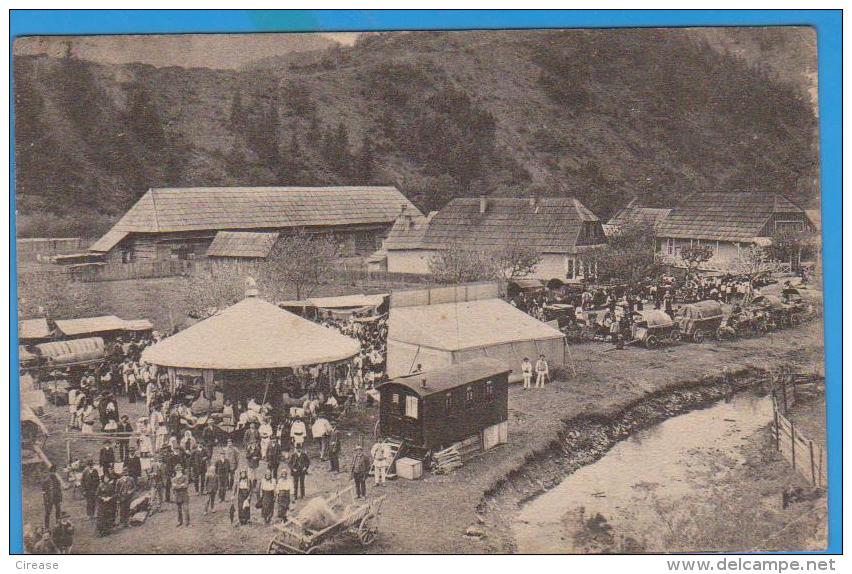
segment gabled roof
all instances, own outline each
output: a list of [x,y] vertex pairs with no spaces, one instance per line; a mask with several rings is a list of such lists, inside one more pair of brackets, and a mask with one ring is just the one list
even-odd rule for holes
[[617,212],[604,226],[605,231],[609,235],[620,227],[640,222],[648,224],[655,228],[672,210],[668,208],[658,208],[642,207],[637,204],[635,199],[626,206]]
[[358,342],[336,331],[295,315],[257,297],[247,297],[234,305],[192,326],[145,349],[142,356],[144,361],[161,366],[201,369],[234,370],[283,368],[339,361],[353,357],[361,349]]
[[105,236],[91,247],[96,251],[108,251],[123,238],[120,233],[156,233],[211,230],[272,229],[367,224],[391,224],[405,205],[405,212],[420,215],[416,207],[394,186],[353,186],[349,187],[219,187],[157,188],[148,190]]
[[733,241],[749,241],[760,235],[769,218],[775,213],[803,213],[802,209],[781,195],[773,193],[747,192],[739,192],[717,193],[694,193],[685,198],[683,202],[672,210],[658,225],[656,230],[659,237]]
[[487,347],[506,343],[563,338],[563,334],[558,330],[532,317],[500,299],[487,299],[474,301],[394,308],[390,310],[388,329],[389,340],[449,351]]
[[227,257],[261,259],[268,256],[280,235],[276,232],[264,232],[218,231],[206,253],[207,257]]
[[[466,362],[439,369],[408,375],[393,379],[383,384],[396,384],[403,385],[422,397],[460,387],[472,382],[511,372],[503,363],[494,359],[484,358],[477,358]],[[424,379],[426,380],[426,387],[421,386]]]
[[[485,213],[481,213],[481,198],[458,198],[451,201],[431,219],[419,247],[425,249],[445,249],[455,242],[466,246],[485,249],[514,244],[527,245],[543,253],[563,253],[572,252],[579,246],[605,243],[599,219],[576,199],[570,197],[537,199],[534,204],[530,199],[487,197]],[[584,222],[596,223],[597,234],[590,237],[583,233]]]
[[383,249],[415,249],[419,247],[428,228],[429,222],[436,212],[433,212],[425,217],[418,213],[414,214],[405,213],[400,215],[395,221],[383,243]]

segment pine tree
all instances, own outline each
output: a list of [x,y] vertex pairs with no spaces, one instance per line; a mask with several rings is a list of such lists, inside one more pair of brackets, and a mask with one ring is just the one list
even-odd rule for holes
[[368,135],[365,137],[355,161],[355,176],[359,184],[372,184],[375,173],[375,160],[371,140]]

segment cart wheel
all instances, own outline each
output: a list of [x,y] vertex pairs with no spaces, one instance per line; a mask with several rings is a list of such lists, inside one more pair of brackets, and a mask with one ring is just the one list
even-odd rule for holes
[[646,348],[651,349],[655,348],[657,345],[657,340],[655,336],[651,335],[648,335],[645,341],[645,344]]
[[270,542],[267,549],[267,554],[273,555],[276,554],[289,554],[285,546],[278,543],[274,537]]
[[703,342],[705,336],[703,331],[700,329],[696,329],[694,333],[693,334],[693,339],[695,343],[699,343],[699,344]]
[[375,540],[378,534],[378,518],[373,514],[367,514],[362,519],[359,525],[357,533],[358,539],[362,546],[366,547],[372,544]]
[[681,334],[678,328],[674,328],[670,333],[669,338],[672,343],[676,343],[680,341],[681,339]]

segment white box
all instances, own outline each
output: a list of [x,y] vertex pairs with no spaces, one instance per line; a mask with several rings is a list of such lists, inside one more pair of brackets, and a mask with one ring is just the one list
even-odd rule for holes
[[411,480],[416,480],[422,477],[422,461],[406,457],[396,460],[396,472],[399,477]]

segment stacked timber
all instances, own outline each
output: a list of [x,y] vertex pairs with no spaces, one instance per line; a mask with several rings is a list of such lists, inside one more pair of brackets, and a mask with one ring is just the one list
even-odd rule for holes
[[432,467],[435,474],[446,474],[460,467],[466,462],[471,459],[482,450],[481,440],[478,435],[474,435],[433,454],[433,463]]

